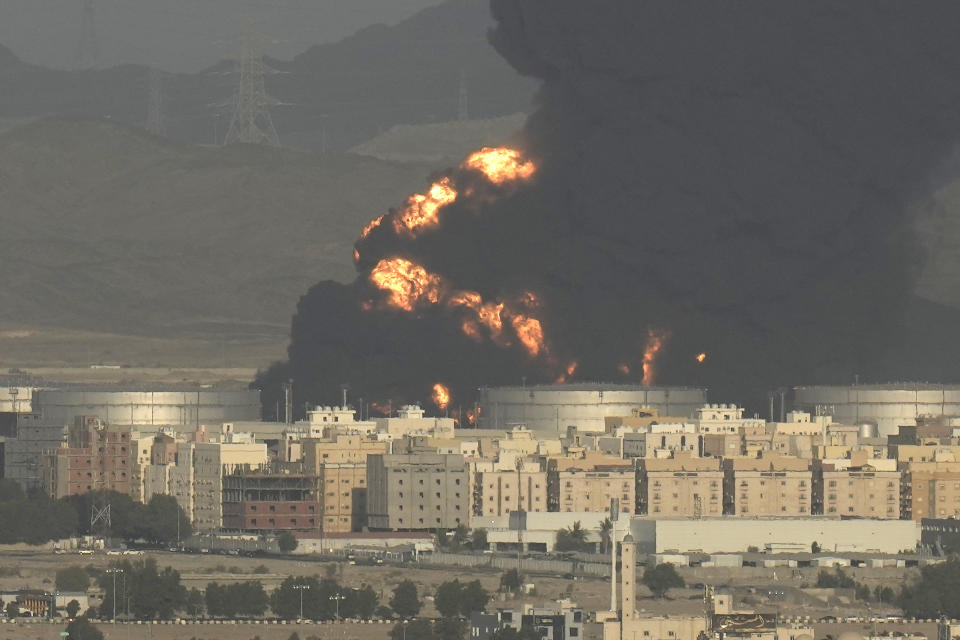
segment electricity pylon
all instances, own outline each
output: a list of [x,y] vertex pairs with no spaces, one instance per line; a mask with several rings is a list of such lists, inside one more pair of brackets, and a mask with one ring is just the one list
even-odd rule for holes
[[153,67],[148,68],[148,106],[146,124],[146,130],[152,134],[161,136],[165,135],[165,129],[162,110],[163,106],[162,79],[160,71]]
[[263,60],[262,39],[251,29],[241,35],[236,70],[238,77],[238,83],[234,98],[234,110],[224,144],[238,143],[267,144],[279,147],[279,138],[269,112],[269,107],[276,102],[266,94],[264,82],[266,68]]
[[91,69],[97,66],[99,54],[99,48],[95,26],[94,0],[83,0],[82,10],[81,33],[74,61],[74,69]]

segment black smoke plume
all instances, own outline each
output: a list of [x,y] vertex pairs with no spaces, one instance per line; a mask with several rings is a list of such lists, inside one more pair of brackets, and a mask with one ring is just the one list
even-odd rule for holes
[[[458,202],[444,210],[444,225],[413,240],[384,233],[360,242],[359,280],[351,286],[320,282],[303,297],[293,322],[289,359],[260,378],[266,389],[291,376],[298,401],[336,402],[341,382],[370,402],[426,400],[437,380],[451,386],[455,405],[470,406],[480,385],[552,382],[568,362],[578,361],[574,380],[638,381],[648,330],[670,331],[656,365],[656,383],[708,385],[720,400],[752,401],[772,386],[896,375],[879,364],[902,336],[915,273],[920,262],[906,206],[924,193],[926,177],[953,151],[960,129],[960,3],[844,2],[682,2],[547,0],[492,0],[492,44],[519,72],[542,80],[537,107],[516,144],[539,165],[533,181],[497,198]],[[367,270],[378,258],[406,256],[460,287],[504,300],[525,290],[536,292],[551,358],[529,359],[520,349],[470,341],[460,332],[457,312],[434,305],[407,312],[361,308],[364,301],[380,299],[367,280]]]

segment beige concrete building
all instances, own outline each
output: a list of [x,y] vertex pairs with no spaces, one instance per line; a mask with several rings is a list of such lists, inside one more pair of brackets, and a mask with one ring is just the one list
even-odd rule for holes
[[694,422],[698,425],[699,433],[704,434],[741,433],[744,428],[748,429],[752,428],[761,431],[765,430],[766,424],[764,420],[759,418],[743,418],[744,408],[731,404],[709,404],[697,409]]
[[498,470],[496,471],[484,471],[477,473],[475,496],[473,513],[478,516],[502,516],[518,510],[518,504],[525,512],[546,512],[548,508],[547,473],[539,470],[532,471]]
[[724,513],[748,516],[809,516],[812,512],[812,473],[809,460],[771,454],[758,459],[742,458],[724,460],[725,482],[724,498],[725,502]]
[[669,459],[640,459],[637,471],[638,481],[638,513],[659,516],[677,517],[688,516],[718,516],[723,514],[723,493],[724,475],[719,458],[700,458],[681,454]]
[[814,511],[823,515],[886,519],[900,519],[900,473],[894,460],[869,460],[865,452],[855,452],[851,459],[814,461]]
[[619,500],[621,513],[633,513],[636,507],[636,474],[632,462],[622,459],[597,456],[589,456],[585,459],[579,460],[563,458],[552,458],[548,460],[548,507],[550,511],[573,512],[601,512],[609,510],[612,498]]
[[363,434],[337,434],[327,438],[309,438],[302,440],[304,466],[307,471],[319,475],[321,466],[328,463],[350,463],[365,464],[368,455],[388,453],[390,443],[379,441]]
[[424,530],[451,529],[470,521],[471,494],[470,467],[462,455],[418,454],[412,455],[376,454],[368,456],[367,465],[367,507],[369,528],[381,530]]
[[919,522],[923,518],[960,518],[960,462],[909,462],[901,466],[903,487],[901,499],[901,517]]
[[399,410],[396,417],[376,418],[375,420],[377,433],[386,434],[392,439],[398,439],[410,434],[428,435],[440,438],[454,438],[455,422],[453,418],[440,418],[424,417],[424,411],[417,405],[406,405]]
[[322,515],[320,525],[324,532],[339,532],[361,531],[366,524],[367,504],[367,465],[358,463],[331,463],[322,464],[317,474],[317,481],[320,511]]

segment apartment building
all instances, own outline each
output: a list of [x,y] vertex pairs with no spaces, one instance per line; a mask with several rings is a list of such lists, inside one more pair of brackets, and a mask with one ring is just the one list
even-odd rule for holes
[[595,456],[588,456],[581,460],[566,458],[552,458],[548,460],[547,482],[548,486],[548,510],[567,512],[601,512],[610,510],[611,499],[618,499],[622,513],[634,513],[636,506],[636,475],[632,461],[609,457]]
[[319,529],[320,515],[320,504],[318,500],[318,480],[315,476],[301,472],[291,472],[282,468],[255,470],[238,467],[223,475],[223,529],[250,532],[285,530],[290,531],[310,531]]
[[546,512],[548,507],[547,472],[538,470],[504,470],[481,471],[477,473],[475,489],[473,514],[479,516],[502,516],[521,509],[527,512]]
[[960,462],[908,462],[901,465],[902,476],[901,507],[901,518],[919,521],[925,518],[960,518]]
[[856,452],[852,459],[814,461],[814,481],[813,504],[814,512],[830,516],[839,516],[886,519],[900,519],[901,472],[897,469],[895,460],[872,460],[867,458],[864,452]]
[[322,466],[327,463],[354,463],[365,464],[368,455],[388,453],[390,443],[380,441],[363,434],[336,434],[326,438],[308,438],[302,440],[303,461],[306,470],[318,475]]
[[720,459],[691,457],[687,452],[668,459],[643,459],[638,461],[637,476],[638,480],[637,503],[637,512],[657,517],[686,517],[719,516],[723,514],[723,497],[724,475]]
[[698,425],[700,434],[733,434],[742,433],[744,429],[754,429],[758,432],[765,430],[766,425],[765,420],[758,418],[743,418],[744,408],[731,404],[708,404],[696,410],[694,422]]
[[45,484],[49,495],[54,499],[86,493],[90,491],[107,490],[127,494],[131,493],[131,461],[135,454],[131,449],[131,431],[129,427],[108,426],[100,418],[93,416],[77,416],[67,432],[67,440],[58,448],[47,453],[43,458],[46,479]]
[[738,458],[724,460],[724,511],[729,514],[751,516],[802,516],[811,514],[812,504],[812,473],[809,460],[773,454],[767,454],[760,458]]
[[405,405],[398,411],[396,417],[375,418],[376,429],[378,433],[388,435],[390,439],[398,439],[410,434],[429,435],[440,438],[452,438],[454,434],[455,422],[453,418],[442,418],[424,417],[424,410],[416,405]]
[[363,463],[342,463],[330,462],[321,465],[317,474],[317,491],[319,499],[320,527],[324,532],[340,532],[361,531],[366,524],[367,500],[367,465]]
[[367,507],[369,528],[381,530],[427,530],[450,529],[469,522],[471,499],[470,467],[461,454],[375,454],[369,456],[367,462]]

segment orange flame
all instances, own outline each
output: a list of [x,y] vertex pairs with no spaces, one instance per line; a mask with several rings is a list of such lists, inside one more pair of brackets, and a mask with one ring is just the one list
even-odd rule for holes
[[355,248],[354,247],[353,254],[353,258],[355,262],[359,261],[360,255],[357,249]]
[[631,369],[626,363],[622,363],[617,366],[618,371],[622,374],[626,376],[630,375]]
[[422,267],[402,258],[381,259],[369,274],[370,281],[379,289],[389,292],[388,305],[411,312],[415,306],[421,302],[436,303],[440,301],[444,284],[443,280],[439,275],[433,274]]
[[666,331],[649,329],[647,343],[646,341],[642,362],[642,368],[643,374],[641,383],[645,386],[649,386],[653,383],[655,376],[655,361],[657,356],[670,334]]
[[707,358],[707,354],[704,352],[700,352],[702,353],[697,354],[695,358],[698,363],[703,363]]
[[578,367],[578,361],[571,361],[567,366],[563,374],[560,375],[555,381],[556,384],[564,384],[570,377],[574,375]]
[[[462,326],[464,333],[470,337],[474,337],[474,333],[478,328],[478,323],[486,327],[494,339],[501,338],[503,323],[501,315],[504,309],[504,303],[485,302],[479,293],[472,291],[457,291],[447,301],[448,307],[460,306],[472,310],[476,315],[476,319],[466,321]],[[468,330],[467,324],[472,325]]]
[[449,404],[451,399],[451,394],[449,388],[441,383],[437,383],[433,385],[432,401],[440,410],[445,410]]
[[455,201],[458,196],[450,177],[445,177],[433,184],[426,194],[415,194],[407,199],[403,210],[394,221],[394,227],[398,233],[404,232],[411,236],[416,235],[418,230],[439,225],[438,211],[442,207]]
[[505,147],[495,148],[485,147],[467,157],[461,166],[464,168],[477,170],[483,173],[491,183],[497,184],[530,178],[536,170],[534,163],[528,159],[522,158],[519,151]]
[[384,218],[385,214],[383,214],[378,217],[370,221],[363,229],[361,233],[361,238],[367,238],[372,231],[381,224]]
[[516,334],[521,343],[531,357],[537,357],[544,348],[544,339],[542,325],[538,319],[518,314],[511,317],[511,323]]
[[465,413],[466,420],[468,424],[473,425],[476,423],[476,412],[472,409],[468,409]]

